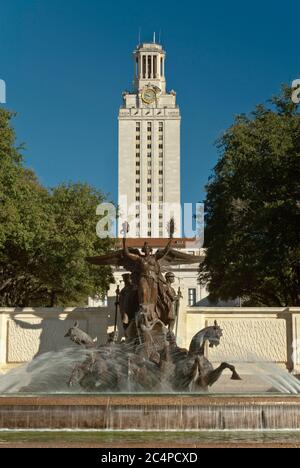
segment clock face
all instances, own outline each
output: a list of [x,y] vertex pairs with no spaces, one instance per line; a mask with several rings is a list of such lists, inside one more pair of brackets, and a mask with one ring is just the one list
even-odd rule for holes
[[156,97],[156,95],[155,91],[151,88],[146,88],[142,93],[142,99],[146,104],[150,104],[153,103]]

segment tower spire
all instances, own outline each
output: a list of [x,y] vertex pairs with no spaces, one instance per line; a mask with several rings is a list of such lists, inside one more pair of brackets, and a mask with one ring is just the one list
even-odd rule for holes
[[153,36],[153,42],[155,45],[156,41],[156,34],[154,31]]

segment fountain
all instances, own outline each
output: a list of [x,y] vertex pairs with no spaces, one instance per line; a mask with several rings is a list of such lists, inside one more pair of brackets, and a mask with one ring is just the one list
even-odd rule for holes
[[118,332],[116,322],[114,332],[109,335],[107,343],[98,346],[96,341],[81,329],[77,321],[64,335],[78,346],[59,351],[42,354],[30,362],[0,377],[0,429],[53,429],[135,431],[268,430],[298,430],[300,426],[300,408],[299,403],[300,383],[295,377],[269,363],[251,361],[256,375],[261,375],[276,392],[262,395],[230,395],[209,393],[224,371],[229,370],[234,384],[238,385],[240,376],[233,364],[224,362],[215,368],[205,355],[206,346],[214,347],[219,346],[223,333],[217,321],[194,334],[188,349],[179,348],[176,339],[176,313],[180,296],[172,287],[171,275],[163,276],[162,271],[175,264],[198,263],[200,258],[171,249],[173,224],[170,223],[170,240],[164,249],[154,253],[146,242],[142,252],[127,247],[124,233],[123,248],[105,256],[88,258],[92,264],[123,266],[130,274],[126,274],[125,289],[117,293],[116,312],[121,314],[124,330],[124,337]]

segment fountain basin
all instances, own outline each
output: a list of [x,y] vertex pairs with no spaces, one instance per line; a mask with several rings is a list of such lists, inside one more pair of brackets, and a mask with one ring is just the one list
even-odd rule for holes
[[0,430],[13,430],[20,429],[39,430],[54,429],[66,430],[70,429],[77,430],[153,431],[167,431],[234,430],[238,431],[247,430],[300,430],[300,396],[272,395],[261,396],[221,395],[82,395],[0,396]]

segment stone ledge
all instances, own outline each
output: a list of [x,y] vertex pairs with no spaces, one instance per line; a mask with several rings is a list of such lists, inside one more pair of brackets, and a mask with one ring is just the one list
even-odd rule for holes
[[0,396],[0,407],[9,406],[83,406],[129,406],[133,407],[150,406],[155,406],[157,407],[166,406],[241,406],[282,405],[300,405],[300,396],[290,395],[255,396],[231,395],[222,396],[218,395],[203,396],[185,395],[156,395],[150,396],[146,395],[110,395],[106,396],[100,395],[73,395],[21,396]]

